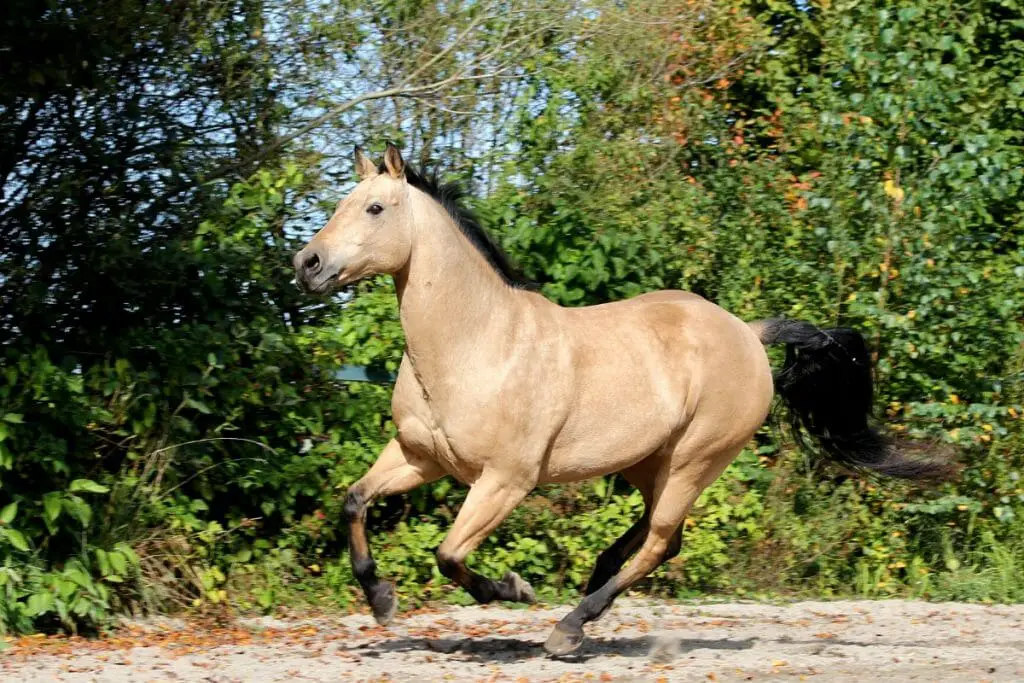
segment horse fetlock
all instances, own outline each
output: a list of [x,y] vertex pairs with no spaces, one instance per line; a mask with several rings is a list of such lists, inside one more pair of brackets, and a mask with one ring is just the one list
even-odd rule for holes
[[503,578],[501,583],[506,587],[508,597],[502,598],[507,600],[529,604],[536,603],[536,595],[530,584],[523,579],[515,572],[507,571]]
[[392,620],[397,610],[398,603],[394,592],[394,588],[393,584],[386,582],[379,582],[372,589],[368,597],[373,615],[378,624],[382,626],[387,626]]
[[462,564],[461,560],[448,553],[443,550],[437,550],[436,559],[438,568],[442,575],[457,582],[462,573]]
[[564,656],[569,654],[579,648],[585,637],[582,627],[573,627],[560,622],[553,630],[544,645],[544,649],[550,654],[554,656]]
[[362,583],[373,580],[376,573],[376,568],[375,561],[370,556],[360,556],[352,553],[351,563],[354,576]]

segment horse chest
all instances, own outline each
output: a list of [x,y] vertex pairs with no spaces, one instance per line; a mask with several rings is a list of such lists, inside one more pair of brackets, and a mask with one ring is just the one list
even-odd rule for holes
[[473,483],[482,470],[488,457],[486,450],[481,447],[481,441],[487,439],[486,429],[481,423],[480,416],[470,412],[453,410],[444,403],[438,404],[428,395],[414,378],[404,382],[401,374],[393,398],[393,418],[398,429],[398,440],[405,447],[434,461],[450,474],[464,483]]
[[465,483],[473,483],[483,468],[484,459],[460,447],[457,440],[443,427],[414,415],[406,415],[396,421],[398,432],[398,440],[405,447],[435,462],[451,475]]

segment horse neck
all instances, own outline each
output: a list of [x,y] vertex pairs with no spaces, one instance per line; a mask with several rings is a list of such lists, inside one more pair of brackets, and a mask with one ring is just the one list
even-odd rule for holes
[[407,352],[422,380],[424,376],[450,373],[468,355],[501,345],[524,302],[521,291],[508,286],[464,235],[449,214],[429,196],[410,187],[413,198],[412,213],[414,222],[412,250],[408,264],[395,277],[401,320],[407,343]]

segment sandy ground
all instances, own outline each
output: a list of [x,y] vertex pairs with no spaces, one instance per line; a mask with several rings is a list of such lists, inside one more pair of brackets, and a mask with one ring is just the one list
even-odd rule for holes
[[228,628],[200,628],[176,621],[135,623],[111,637],[90,641],[48,638],[20,639],[0,655],[0,682],[188,682],[355,681],[360,680],[427,681],[735,681],[781,679],[824,681],[1024,681],[1024,606],[990,606],[893,601],[865,602],[805,602],[782,606],[758,604],[691,605],[623,599],[599,622],[590,626],[586,643],[571,658],[551,659],[540,648],[552,625],[570,608],[515,610],[493,606],[458,608],[399,616],[388,630],[377,626],[368,615],[309,620],[244,619]]

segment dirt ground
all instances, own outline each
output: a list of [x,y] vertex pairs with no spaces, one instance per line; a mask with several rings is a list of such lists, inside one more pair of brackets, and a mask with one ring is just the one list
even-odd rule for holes
[[786,679],[821,681],[1024,681],[1024,606],[988,606],[897,601],[805,602],[781,606],[739,603],[706,606],[622,599],[601,621],[589,627],[587,641],[571,658],[548,658],[540,647],[553,624],[568,611],[568,607],[515,610],[495,606],[457,608],[400,615],[388,630],[377,626],[368,615],[306,620],[246,619],[225,628],[201,628],[178,621],[136,622],[103,639],[21,638],[0,654],[0,682],[60,681],[114,683],[166,681],[216,683],[386,680],[426,682],[433,681],[734,681]]

